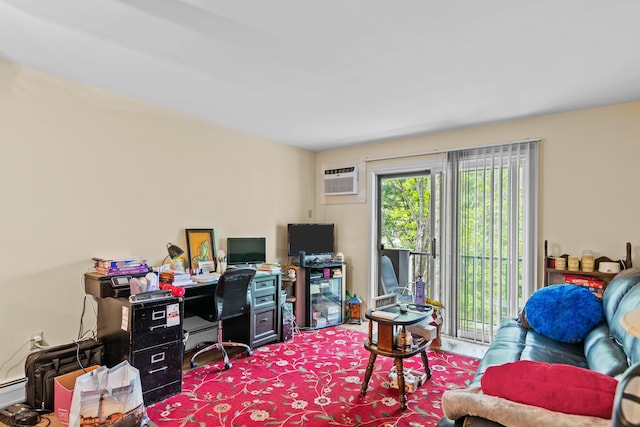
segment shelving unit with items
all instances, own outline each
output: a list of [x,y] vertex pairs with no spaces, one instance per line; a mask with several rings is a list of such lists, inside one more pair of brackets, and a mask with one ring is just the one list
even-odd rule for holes
[[325,263],[320,265],[301,267],[296,283],[296,305],[295,310],[298,326],[313,329],[322,328],[342,324],[346,305],[345,296],[346,292],[345,273],[346,265],[342,263]]
[[[552,284],[574,284],[587,287],[594,292],[597,296],[601,298],[605,288],[612,278],[616,276],[620,271],[632,267],[631,252],[631,242],[626,242],[626,258],[615,261],[605,256],[598,257],[593,260],[593,267],[589,266],[585,269],[586,262],[578,260],[577,266],[575,265],[577,257],[571,257],[567,254],[564,254],[559,257],[550,256],[548,252],[548,240],[544,241],[544,287],[548,286]],[[562,261],[558,261],[561,257]]]

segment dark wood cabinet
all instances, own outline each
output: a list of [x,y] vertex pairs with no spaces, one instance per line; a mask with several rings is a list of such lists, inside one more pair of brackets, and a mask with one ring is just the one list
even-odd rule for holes
[[278,341],[281,327],[279,290],[281,285],[281,274],[257,274],[249,287],[251,309],[248,315],[225,320],[223,324],[223,340],[228,341],[234,341],[248,344],[252,349],[265,344]]
[[269,275],[257,275],[254,280],[251,287],[251,314],[252,318],[250,324],[250,346],[254,348],[271,342],[275,342],[279,340],[281,323],[280,314],[280,298],[281,278],[280,274],[271,274]]
[[346,304],[345,298],[346,290],[346,266],[342,263],[328,263],[319,265],[300,267],[295,282],[295,314],[298,326],[313,329],[343,324]]

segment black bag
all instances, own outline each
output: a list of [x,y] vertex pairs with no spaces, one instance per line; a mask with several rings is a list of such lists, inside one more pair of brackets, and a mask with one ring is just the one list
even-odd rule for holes
[[95,365],[102,365],[104,357],[104,345],[93,339],[87,339],[81,341],[54,347],[29,354],[26,359],[25,366],[25,372],[27,380],[26,389],[26,403],[35,409],[52,411],[54,404],[54,377]]

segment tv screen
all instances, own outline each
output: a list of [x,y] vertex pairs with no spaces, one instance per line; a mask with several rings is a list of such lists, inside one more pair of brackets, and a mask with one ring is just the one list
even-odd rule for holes
[[266,262],[266,239],[261,237],[255,238],[250,238],[246,237],[242,238],[238,237],[227,238],[227,262],[229,265],[248,264],[258,264]]
[[297,256],[302,250],[308,255],[332,254],[334,251],[334,224],[288,224],[288,256]]

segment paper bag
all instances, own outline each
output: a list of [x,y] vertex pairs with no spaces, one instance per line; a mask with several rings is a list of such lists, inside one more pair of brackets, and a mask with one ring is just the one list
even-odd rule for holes
[[69,427],[92,426],[141,426],[147,424],[149,420],[143,400],[141,382],[138,369],[130,365],[128,361],[124,361],[109,370],[104,366],[80,376],[76,380],[69,416]]

